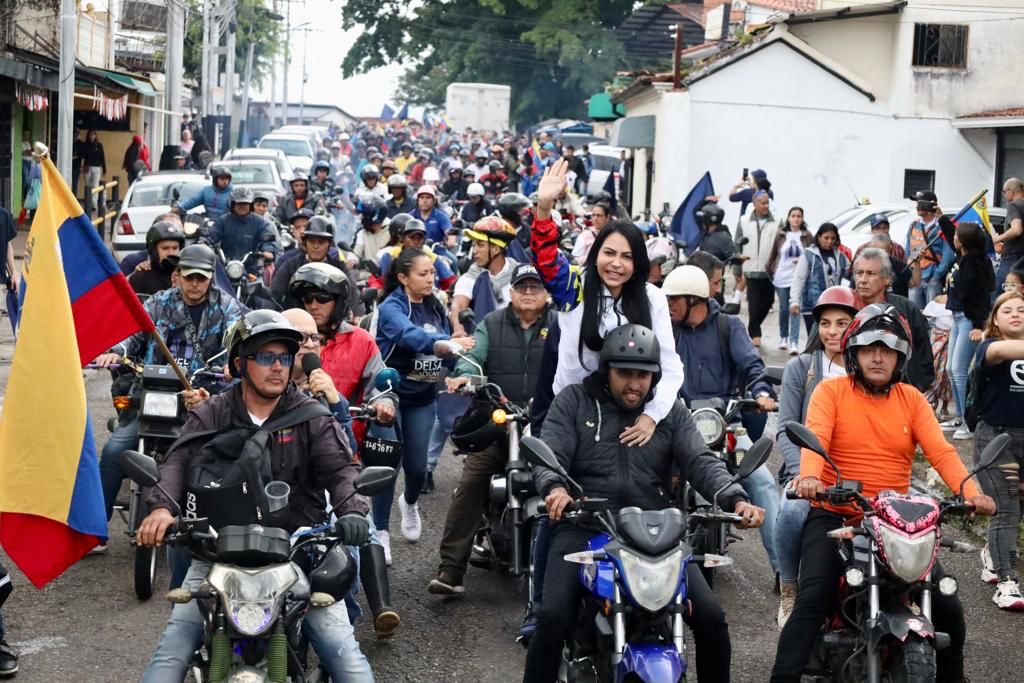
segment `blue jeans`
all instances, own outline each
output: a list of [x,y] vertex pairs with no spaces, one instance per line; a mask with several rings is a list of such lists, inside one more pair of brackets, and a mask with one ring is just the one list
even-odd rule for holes
[[923,310],[927,304],[942,292],[943,282],[943,278],[934,275],[931,279],[926,280],[922,279],[920,286],[910,288],[908,292],[908,298],[917,305],[919,309]]
[[952,386],[958,412],[962,417],[965,409],[969,368],[979,343],[970,340],[970,333],[973,328],[972,322],[961,312],[953,312],[953,324],[950,331],[947,359],[947,370],[950,376]]
[[790,344],[795,347],[798,343],[800,334],[800,315],[791,315],[790,310],[790,296],[791,288],[787,287],[785,288],[775,287],[779,302],[779,314],[780,336],[783,340],[788,339]]
[[[432,402],[425,406],[400,406],[397,412],[397,418],[403,434],[403,451],[401,465],[405,475],[405,486],[404,497],[407,504],[415,504],[422,489],[426,477],[428,443],[436,415],[436,403]],[[373,522],[379,531],[389,531],[390,514],[394,496],[394,483],[386,490],[372,498]]]
[[774,528],[775,552],[781,583],[796,583],[799,576],[801,545],[803,527],[810,509],[809,500],[790,500],[785,498],[785,491],[783,491]]
[[778,514],[779,502],[779,495],[775,480],[766,466],[762,465],[748,477],[740,482],[754,504],[766,510],[764,522],[760,528],[760,535],[771,565],[774,571],[779,571],[774,545],[775,521]]
[[[333,681],[348,683],[373,683],[373,675],[365,655],[361,652],[343,602],[339,602],[327,608],[310,608],[302,624],[304,634]],[[193,654],[203,643],[203,621],[196,601],[174,605],[166,628],[157,649],[142,676],[142,683],[180,683],[187,673]],[[184,585],[191,590],[196,590],[209,573],[211,564],[197,559],[188,571]]]
[[102,490],[104,495],[105,510],[108,522],[111,518],[113,506],[122,484],[124,476],[120,463],[122,451],[137,449],[139,440],[137,419],[131,421],[117,428],[111,435],[102,450],[99,466]]
[[472,403],[472,396],[444,393],[439,395],[437,401],[437,416],[431,432],[428,449],[427,464],[427,469],[430,473],[435,470],[448,438],[452,431],[455,419],[463,415]]

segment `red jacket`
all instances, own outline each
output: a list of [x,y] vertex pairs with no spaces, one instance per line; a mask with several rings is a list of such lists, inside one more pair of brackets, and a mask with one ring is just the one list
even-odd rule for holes
[[[385,367],[375,340],[367,331],[344,322],[332,339],[326,342],[320,353],[322,368],[331,378],[338,392],[344,396],[352,406],[357,406],[366,401],[372,400],[380,393],[373,388],[373,382],[377,373]],[[366,422],[358,420],[352,425],[358,442],[362,442],[366,429]]]

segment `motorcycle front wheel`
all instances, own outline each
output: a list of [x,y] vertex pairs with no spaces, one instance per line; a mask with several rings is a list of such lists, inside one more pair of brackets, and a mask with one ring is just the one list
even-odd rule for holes
[[890,671],[889,679],[894,683],[934,683],[936,679],[936,659],[934,646],[932,642],[915,634],[910,634],[902,644],[894,644],[896,651]]

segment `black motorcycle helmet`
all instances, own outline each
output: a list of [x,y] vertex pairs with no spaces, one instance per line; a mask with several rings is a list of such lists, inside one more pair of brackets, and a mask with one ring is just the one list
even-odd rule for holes
[[498,213],[515,227],[521,227],[522,221],[521,212],[525,209],[532,207],[532,203],[525,195],[515,192],[509,192],[501,195],[497,202],[497,209]]
[[228,351],[228,364],[233,374],[245,375],[245,363],[241,363],[241,368],[237,370],[234,363],[235,359],[247,356],[269,342],[281,342],[285,344],[289,353],[296,354],[304,337],[281,312],[264,309],[258,309],[248,313],[229,328],[224,337],[224,346]]
[[333,334],[347,316],[349,299],[351,294],[349,279],[343,271],[326,263],[306,263],[298,268],[289,283],[289,293],[296,299],[301,300],[309,291],[322,292],[332,295],[335,301],[334,309],[327,325],[329,333]]
[[215,185],[217,179],[221,177],[227,177],[230,183],[232,178],[232,174],[230,170],[227,166],[219,165],[212,166],[210,172],[211,180]]
[[856,380],[863,383],[864,377],[857,358],[857,349],[877,344],[881,344],[896,352],[898,357],[897,364],[891,380],[882,390],[887,393],[893,385],[902,381],[912,352],[912,336],[907,320],[889,303],[876,303],[865,307],[856,315],[844,333],[842,341],[842,351],[848,374],[853,375]]
[[309,573],[311,591],[329,594],[339,602],[345,598],[352,586],[357,574],[356,564],[346,547],[340,544],[335,544],[325,555],[319,565]]
[[651,329],[637,324],[627,324],[616,328],[607,333],[603,341],[600,357],[600,371],[607,376],[609,368],[637,369],[653,373],[651,388],[652,394],[662,375],[660,360],[660,346],[657,338]]
[[295,184],[301,182],[304,186],[307,191],[309,186],[308,177],[306,173],[300,170],[301,171],[295,171],[292,178],[289,181],[289,186],[294,193],[295,188]]
[[724,210],[717,204],[712,202],[704,205],[701,210],[702,224],[707,228],[716,228],[724,222],[725,216]]
[[366,194],[360,197],[358,209],[362,217],[363,228],[367,228],[372,225],[383,223],[387,213],[386,201],[378,195]]
[[156,259],[156,246],[159,242],[173,240],[177,241],[179,245],[179,250],[185,248],[185,235],[182,227],[170,221],[159,221],[151,226],[146,234],[146,245],[147,251],[151,259]]
[[317,237],[329,239],[333,241],[335,233],[335,226],[333,221],[330,217],[318,215],[314,215],[307,224],[303,233],[303,239],[310,237]]
[[217,261],[217,256],[211,247],[204,244],[193,244],[181,250],[179,254],[178,268],[182,271],[191,270],[200,270],[211,274],[211,278],[215,270]]
[[497,160],[493,160],[488,163],[488,167],[489,173],[494,174],[502,170],[502,163]]
[[380,171],[376,165],[372,163],[367,163],[360,172],[360,177],[364,184],[370,179],[379,179],[380,175]]
[[390,235],[393,241],[397,241],[402,236],[405,223],[414,218],[408,213],[399,213],[390,219],[388,226]]
[[322,160],[318,160],[313,166],[313,174],[315,175],[321,170],[326,170],[329,176],[330,173],[330,165],[328,161]]
[[451,441],[457,450],[468,453],[479,452],[491,445],[502,435],[502,427],[493,421],[489,405],[481,404],[472,407],[463,415],[455,420],[451,434]]

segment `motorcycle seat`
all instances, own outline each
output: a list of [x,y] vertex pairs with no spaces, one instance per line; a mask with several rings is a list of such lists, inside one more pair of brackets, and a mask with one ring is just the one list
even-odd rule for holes
[[618,529],[627,540],[638,550],[649,555],[658,555],[676,547],[685,532],[685,517],[678,509],[672,508],[661,510],[641,510],[636,507],[625,507],[618,514]]

